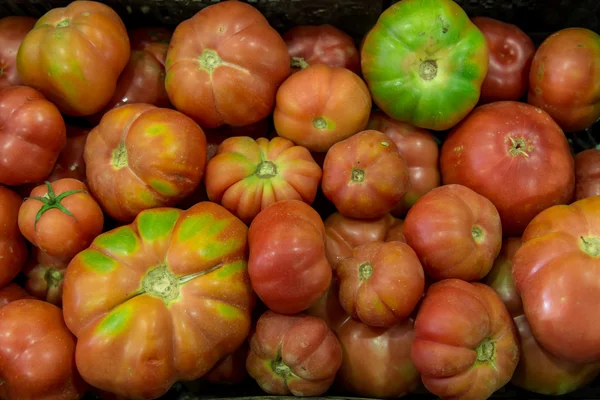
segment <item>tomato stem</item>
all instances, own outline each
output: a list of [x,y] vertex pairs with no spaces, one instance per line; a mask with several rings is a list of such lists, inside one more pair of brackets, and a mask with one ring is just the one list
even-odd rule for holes
[[484,236],[484,231],[481,227],[477,226],[473,226],[472,229],[472,236],[474,240],[478,243],[480,243],[482,240]]
[[369,280],[373,273],[373,269],[372,265],[368,262],[366,262],[360,265],[359,266],[359,277],[361,281],[364,281]]
[[74,194],[79,193],[86,192],[83,190],[75,190],[67,191],[56,196],[50,182],[46,181],[45,184],[47,188],[47,193],[42,196],[27,197],[25,200],[36,200],[44,203],[36,215],[34,226],[34,230],[38,229],[37,228],[37,224],[40,219],[44,213],[52,209],[57,209],[71,217],[77,222],[77,220],[71,212],[65,207],[61,203],[63,199]]
[[304,69],[310,66],[309,65],[302,57],[292,57],[291,60],[291,67],[294,68],[299,68]]
[[352,182],[363,182],[365,177],[365,173],[364,170],[356,168],[354,168],[352,169],[351,178]]
[[584,252],[592,257],[600,257],[600,238],[596,237],[587,237],[589,238],[580,237],[580,238],[582,242],[582,246],[581,247]]
[[271,363],[271,367],[274,372],[278,375],[285,379],[291,375],[292,375],[291,369],[283,362],[282,358],[278,358],[272,361]]
[[277,175],[277,168],[275,164],[271,161],[265,160],[267,161],[262,161],[258,166],[255,173],[259,178],[267,179],[265,178],[271,178]]
[[323,117],[320,117],[313,119],[313,126],[318,129],[325,129],[327,126],[327,122]]
[[509,140],[511,141],[511,147],[509,151],[509,154],[513,156],[522,155],[528,158],[529,156],[528,152],[526,151],[530,151],[534,148],[531,146],[527,146],[527,144],[524,138],[520,137],[515,139],[509,136]]
[[117,169],[120,169],[128,165],[128,155],[126,147],[124,143],[120,143],[118,147],[113,151],[112,156],[112,162],[113,166]]
[[482,362],[493,362],[495,358],[495,342],[488,338],[486,338],[476,349],[477,357],[477,361]]
[[423,80],[428,81],[432,80],[437,76],[438,68],[437,62],[434,60],[426,60],[421,63],[420,67],[419,72],[420,75]]
[[204,49],[198,60],[200,64],[201,68],[209,72],[211,75],[223,62],[216,51],[211,49]]

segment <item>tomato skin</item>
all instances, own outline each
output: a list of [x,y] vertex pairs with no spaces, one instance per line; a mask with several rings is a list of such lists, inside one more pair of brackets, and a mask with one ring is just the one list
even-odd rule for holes
[[574,156],[575,166],[576,183],[575,192],[575,199],[580,200],[584,198],[600,195],[600,148],[585,150]]
[[600,34],[585,28],[566,28],[551,35],[540,45],[535,55],[530,69],[528,103],[543,109],[567,132],[577,132],[585,129],[600,119]]
[[243,126],[254,123],[265,118],[272,112],[277,88],[290,73],[290,60],[285,42],[276,30],[270,26],[267,20],[257,9],[246,3],[235,1],[225,1],[205,7],[192,17],[178,25],[171,40],[166,62],[166,89],[172,103],[176,108],[192,118],[204,128],[216,128],[223,125]]
[[246,368],[246,361],[249,351],[249,345],[246,340],[242,345],[242,346],[229,355],[221,359],[207,374],[202,377],[202,380],[213,384],[226,385],[231,385],[242,384],[248,376]]
[[119,76],[125,67],[130,55],[130,45],[125,26],[118,14],[107,5],[93,1],[75,1],[64,7],[54,8],[38,19],[34,27],[24,38],[17,55],[17,70],[24,84],[37,89],[65,114],[73,116],[89,116],[103,109],[114,93]]
[[26,34],[32,29],[36,22],[35,18],[19,16],[9,16],[0,19],[0,87],[23,85],[18,73],[16,66],[16,58],[19,47]]
[[267,307],[275,312],[288,315],[298,313],[307,309],[323,296],[328,289],[332,278],[332,271],[325,254],[325,231],[323,223],[318,213],[304,202],[296,200],[285,200],[273,204],[260,212],[250,225],[248,233],[248,240],[250,251],[248,269],[253,289]]
[[339,341],[324,321],[318,318],[304,315],[287,316],[267,311],[258,319],[256,330],[250,339],[250,350],[246,363],[247,371],[257,382],[266,393],[277,395],[312,396],[319,396],[325,393],[330,387],[342,362],[342,353]]
[[556,357],[576,363],[600,363],[600,326],[590,316],[600,300],[600,280],[596,278],[600,273],[600,195],[580,200],[570,205],[560,205],[552,207],[542,212],[531,221],[522,237],[523,245],[514,256],[512,273],[516,288],[523,302],[524,313],[535,337],[543,348]]
[[489,62],[487,74],[482,85],[480,103],[488,103],[496,101],[518,101],[527,93],[529,80],[529,72],[536,49],[534,43],[528,35],[515,25],[491,18],[478,16],[470,20],[481,30],[487,41],[489,52]]
[[46,301],[59,307],[62,307],[62,293],[64,277],[70,258],[65,259],[51,256],[38,248],[33,247],[30,252],[28,260],[23,270],[23,273],[27,279],[24,285],[27,291],[40,300]]
[[457,279],[449,279],[432,284],[421,305],[415,321],[415,337],[411,351],[411,359],[422,375],[422,381],[426,388],[434,394],[443,398],[458,398],[466,400],[476,400],[489,398],[493,393],[509,382],[519,361],[519,345],[515,326],[500,297],[489,287],[480,283],[470,283]]
[[574,162],[568,142],[560,128],[543,110],[524,103],[512,102],[496,102],[479,107],[449,134],[442,147],[440,161],[443,184],[459,184],[468,187],[492,201],[500,214],[504,236],[520,236],[528,223],[539,213],[552,205],[569,203],[573,197],[575,183]]
[[399,152],[394,142],[387,136],[379,131],[367,130],[357,134],[332,146],[326,156],[323,168],[322,189],[324,194],[336,207],[339,212],[347,217],[364,219],[379,218],[393,210],[400,202],[410,187],[410,181],[407,163]]
[[208,162],[204,181],[209,199],[222,205],[245,223],[250,223],[261,210],[278,201],[287,200],[299,200],[309,204],[313,204],[321,179],[322,171],[306,148],[294,145],[292,141],[279,137],[271,139],[263,138],[254,139],[244,136],[229,138],[220,144],[216,155]]
[[0,89],[0,183],[7,185],[14,186],[40,181],[50,174],[59,155],[66,142],[66,129],[64,121],[58,109],[39,92],[34,89],[23,86],[13,86]]
[[283,36],[287,46],[290,57],[292,57],[292,67],[299,68],[304,68],[310,65],[321,64],[325,64],[331,67],[336,67],[347,68],[359,76],[361,72],[360,63],[360,55],[353,40],[348,34],[329,24],[317,25],[304,25],[296,26],[287,31]]
[[312,152],[326,152],[335,144],[365,129],[367,124],[372,105],[371,97],[368,88],[361,78],[346,68],[335,68],[322,64],[316,64],[295,73],[283,82],[277,92],[276,103],[273,118],[276,132],[280,136],[291,140],[298,145],[305,147]]
[[27,248],[25,240],[21,234],[18,225],[18,213],[23,199],[16,193],[7,187],[0,185],[0,284],[0,288],[9,284],[18,274],[25,263],[27,258]]
[[0,308],[0,336],[3,340],[0,350],[0,379],[3,383],[0,387],[0,398],[7,399],[34,400],[77,400],[82,398],[88,388],[77,371],[74,360],[75,338],[65,325],[60,307],[35,299],[20,299],[12,302]]
[[22,299],[34,299],[34,297],[30,295],[27,291],[20,286],[15,283],[11,283],[6,286],[0,288],[0,308],[11,302]]

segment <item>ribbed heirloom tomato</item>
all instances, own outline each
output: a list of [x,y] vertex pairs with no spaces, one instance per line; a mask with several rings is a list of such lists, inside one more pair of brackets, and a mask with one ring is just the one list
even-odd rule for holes
[[0,87],[20,85],[23,84],[19,76],[16,66],[16,58],[19,47],[26,34],[32,29],[36,22],[35,18],[19,16],[9,16],[0,19]]
[[25,240],[21,234],[18,225],[18,215],[22,200],[19,195],[7,187],[0,185],[0,288],[10,283],[16,277],[26,261],[27,257],[27,248]]

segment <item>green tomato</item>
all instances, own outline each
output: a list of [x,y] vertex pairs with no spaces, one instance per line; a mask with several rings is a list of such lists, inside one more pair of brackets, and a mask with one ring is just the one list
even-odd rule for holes
[[451,0],[402,0],[386,10],[365,38],[361,51],[362,72],[371,92],[374,102],[389,116],[399,121],[406,122],[425,129],[444,130],[451,128],[463,119],[475,106],[479,99],[481,86],[487,73],[488,63],[488,48],[484,35],[470,20],[462,8]]

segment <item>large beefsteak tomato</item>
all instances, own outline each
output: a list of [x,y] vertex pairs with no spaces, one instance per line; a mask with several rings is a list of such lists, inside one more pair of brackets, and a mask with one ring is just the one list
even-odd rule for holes
[[7,187],[0,185],[0,288],[10,283],[18,274],[25,263],[27,258],[27,248],[25,240],[21,234],[18,225],[18,213],[23,199],[16,193]]
[[17,53],[22,41],[27,33],[32,29],[36,22],[35,18],[19,16],[9,16],[0,19],[0,87],[21,85],[23,84],[19,76],[16,65],[16,61]]
[[600,195],[600,146],[594,149],[588,149],[576,154],[574,158],[575,162],[575,180],[576,184],[575,191],[575,199],[580,200],[584,198]]

